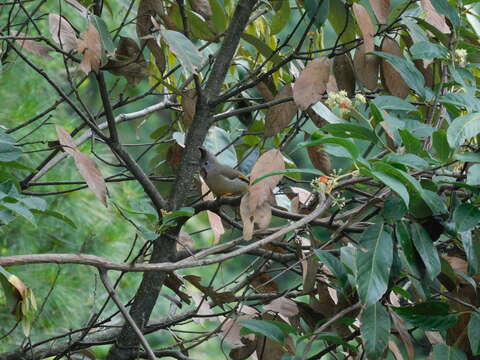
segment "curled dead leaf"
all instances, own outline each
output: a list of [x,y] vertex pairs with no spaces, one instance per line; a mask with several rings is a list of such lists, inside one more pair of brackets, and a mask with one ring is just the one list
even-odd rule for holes
[[197,98],[197,93],[195,89],[187,89],[189,90],[185,90],[182,94],[181,104],[184,112],[184,117],[183,117],[185,125],[188,129],[190,127],[193,121],[195,114]]
[[321,100],[323,94],[325,93],[330,74],[330,60],[326,57],[320,57],[312,61],[304,68],[295,82],[293,90],[293,95],[295,103],[303,110],[307,109],[310,106]]
[[210,4],[209,0],[191,0],[189,1],[193,10],[201,15],[207,20],[211,18],[213,14]]
[[261,293],[267,293],[278,292],[278,286],[270,274],[266,273],[258,273],[250,280],[250,284],[254,289],[256,292]]
[[166,161],[174,171],[176,171],[180,165],[183,157],[184,148],[177,143],[174,143],[168,148],[166,157]]
[[[410,90],[408,86],[405,82],[402,77],[393,67],[389,62],[382,58],[381,63],[381,77],[385,87],[392,95],[402,98],[406,98],[408,95]],[[387,37],[385,37],[382,42],[381,47],[381,51],[392,54],[399,57],[403,57],[403,53],[396,41]]]
[[[268,109],[265,121],[265,129],[264,133],[267,137],[276,135],[277,134],[288,126],[293,118],[297,112],[297,107],[294,101],[289,101],[273,106]],[[286,84],[283,89],[278,92],[274,99],[276,100],[291,97],[293,96],[293,90],[291,84]]]
[[147,64],[139,47],[133,39],[121,36],[120,39],[119,44],[115,52],[115,59],[110,59],[104,69],[105,69],[115,75],[124,76],[127,80],[129,85],[134,86],[136,85],[148,75]]
[[103,176],[94,160],[78,150],[70,135],[66,132],[64,128],[60,126],[56,126],[57,135],[60,143],[65,152],[73,157],[76,165],[77,169],[86,182],[88,187],[101,202],[106,206],[107,204],[106,200],[107,192],[106,184]]
[[323,145],[315,145],[307,147],[307,151],[310,159],[315,168],[321,171],[326,175],[330,175],[331,171],[331,162],[330,155],[324,151]]
[[355,76],[353,67],[353,63],[350,54],[345,54],[335,56],[333,63],[333,71],[337,84],[338,90],[346,90],[348,97],[353,97],[355,92]]
[[265,100],[266,101],[270,101],[274,99],[274,95],[272,93],[270,89],[264,81],[260,81],[256,86],[257,89],[261,94]]
[[61,48],[67,52],[77,49],[77,44],[78,40],[75,31],[68,21],[63,17],[52,12],[49,16],[49,27],[50,33],[54,42],[60,45]]
[[[214,244],[216,244],[220,241],[221,237],[225,232],[221,217],[214,212],[207,210],[207,214],[209,221],[211,229],[214,235]],[[206,183],[202,179],[201,186],[201,190],[202,194],[208,194],[202,197],[206,200],[214,200],[215,198],[213,194],[209,189]]]
[[445,16],[441,14],[440,15],[429,0],[420,0],[421,5],[426,15],[425,21],[429,23],[435,27],[440,31],[447,34],[451,33],[451,31],[447,23],[446,24]]
[[[51,59],[51,57],[48,53],[52,50],[50,48],[37,42],[37,41],[25,39],[16,39],[15,41],[23,48],[28,51],[45,59]],[[29,37],[25,34],[20,32],[12,31],[11,30],[11,34],[20,38],[22,38]]]
[[276,312],[282,315],[289,317],[297,315],[299,311],[298,307],[295,301],[292,300],[283,296],[272,301],[263,308],[266,310]]
[[379,24],[386,24],[390,10],[390,0],[370,0],[370,4],[373,10]]
[[378,78],[378,72],[380,64],[380,60],[377,56],[373,55],[367,55],[365,49],[365,45],[363,44],[356,49],[353,62],[356,77],[362,86],[368,89],[373,91],[377,88]]
[[364,47],[365,47],[365,52],[370,52],[374,50],[374,41],[373,37],[374,33],[374,27],[369,15],[365,8],[359,3],[354,3],[352,8],[355,15],[355,18],[362,34]]
[[90,21],[87,26],[87,31],[80,34],[80,38],[77,42],[76,52],[84,55],[80,64],[80,68],[85,74],[89,74],[92,71],[98,72],[101,63],[102,47],[100,35],[95,27]]

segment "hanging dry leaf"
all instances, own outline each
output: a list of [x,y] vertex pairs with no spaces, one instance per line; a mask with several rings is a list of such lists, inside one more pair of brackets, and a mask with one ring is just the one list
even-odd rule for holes
[[190,0],[190,3],[193,10],[201,15],[207,20],[211,18],[213,14],[212,11],[209,0]]
[[184,285],[182,281],[175,273],[171,272],[170,271],[165,279],[164,285],[170,289],[185,303],[189,304],[191,303],[190,296],[181,290],[181,289]]
[[80,66],[81,70],[86,74],[88,74],[92,71],[98,72],[101,63],[102,47],[99,33],[93,24],[94,23],[89,22],[87,26],[87,31],[80,34],[80,38],[77,42],[77,47],[76,52],[80,54],[84,54]]
[[243,223],[243,236],[245,240],[251,240],[253,236],[254,226],[254,215],[252,210],[251,210],[249,205],[250,201],[250,195],[248,192],[242,197],[239,209],[241,218]]
[[256,350],[257,344],[257,339],[252,340],[244,338],[241,339],[243,346],[239,347],[235,347],[230,350],[229,354],[229,358],[232,360],[244,360],[249,359],[251,354]]
[[67,52],[77,49],[77,45],[78,39],[75,31],[68,21],[63,17],[52,12],[49,16],[49,27],[50,33],[54,42],[60,45],[61,48]]
[[346,53],[341,55],[335,56],[333,63],[333,73],[335,77],[338,89],[346,91],[349,97],[353,97],[355,92],[355,77],[352,60],[350,54]]
[[[52,50],[48,47],[43,45],[36,41],[33,40],[19,39],[14,40],[23,48],[28,51],[45,59],[51,59],[51,56],[48,55],[49,51],[51,51]],[[20,32],[12,31],[11,32],[12,36],[18,36],[16,37],[22,38],[29,37],[25,34]]]
[[[294,101],[288,101],[271,107],[268,109],[265,121],[265,130],[264,132],[267,137],[276,135],[277,134],[288,126],[293,118],[297,112],[297,107]],[[275,100],[281,99],[293,96],[292,84],[286,84],[282,90],[275,96]]]
[[106,184],[102,175],[94,160],[89,157],[78,150],[71,137],[62,126],[56,126],[57,135],[60,143],[66,153],[70,155],[74,158],[75,164],[80,174],[84,179],[90,189],[101,202],[106,206],[106,199],[107,191]]
[[409,360],[413,360],[415,359],[413,342],[410,334],[406,328],[403,319],[400,318],[394,311],[390,311],[390,315],[391,315],[394,326],[397,330],[400,337],[404,345],[407,352],[408,358]]
[[148,75],[147,63],[144,58],[140,48],[134,40],[130,38],[121,36],[120,39],[119,44],[115,52],[115,59],[110,59],[104,68],[113,74],[119,76],[124,76],[127,80],[129,85],[134,86],[136,85]]
[[331,171],[331,162],[330,155],[325,152],[322,145],[315,145],[307,147],[307,151],[310,159],[312,163],[315,168],[321,171],[326,175],[330,175]]
[[311,105],[319,101],[326,90],[326,85],[329,79],[330,73],[330,61],[326,56],[312,60],[303,70],[298,78],[295,82],[293,90],[293,95],[295,103],[303,110],[307,109]]
[[413,60],[415,67],[421,72],[425,79],[425,86],[431,89],[434,85],[434,77],[433,62],[432,62],[426,66],[425,64],[425,60],[419,59],[415,59],[417,60]]
[[[198,310],[195,314],[207,316],[214,315],[215,313],[210,306],[206,298],[205,300],[203,296],[200,292],[191,292],[191,297],[192,297],[196,307]],[[195,317],[194,316],[193,321],[199,323],[203,325],[207,318],[205,317]],[[215,316],[212,316],[207,319],[214,320],[217,319]]]
[[138,37],[142,43],[142,47],[146,45],[153,55],[155,59],[155,63],[160,73],[164,73],[166,66],[166,60],[162,49],[151,34],[151,30],[154,26],[152,19],[155,15],[164,16],[164,10],[162,1],[150,0],[141,0],[139,6],[137,13],[136,31]]
[[[207,210],[207,214],[209,221],[211,229],[214,235],[214,244],[216,244],[220,241],[221,237],[225,232],[221,217],[215,213],[211,211]],[[206,183],[202,179],[201,186],[201,190],[202,194],[208,194],[203,197],[206,200],[215,200],[213,193],[209,189]]]
[[356,77],[362,86],[368,89],[373,91],[377,88],[378,76],[378,72],[380,64],[380,60],[377,56],[373,55],[365,55],[365,45],[363,44],[356,49],[353,62],[354,64],[355,73]]
[[314,289],[316,281],[316,274],[319,267],[319,263],[312,256],[308,256],[302,255],[301,265],[302,269],[303,289],[304,292],[307,293],[311,292]]
[[177,241],[176,247],[178,252],[179,251],[186,250],[186,249],[190,250],[194,248],[194,243],[193,239],[188,232],[180,231]]
[[270,89],[266,84],[265,82],[261,81],[256,86],[257,89],[261,94],[265,100],[266,101],[270,101],[274,99],[274,95],[272,93]]
[[[251,319],[256,316],[252,314],[248,314],[246,315],[241,315],[235,318],[231,318],[224,322],[224,323],[221,327],[220,331],[221,337],[223,334],[223,340],[234,348],[241,347],[245,344],[242,341],[242,336],[240,335],[240,331],[242,328],[242,326],[238,324],[239,321],[247,319]],[[247,334],[249,335],[243,336],[252,341],[254,341],[256,335],[252,334]]]
[[183,117],[185,125],[188,129],[190,127],[193,121],[195,114],[197,98],[197,93],[195,89],[187,89],[189,90],[185,90],[182,94],[181,104],[184,112],[184,117]]
[[297,315],[299,311],[297,304],[292,300],[282,296],[282,297],[276,299],[272,301],[264,307],[265,310],[270,311],[276,312],[282,315],[289,317]]
[[390,0],[370,0],[370,4],[374,12],[376,17],[379,24],[386,24],[390,10]]
[[355,15],[355,18],[362,34],[364,47],[365,47],[365,52],[370,52],[374,50],[374,41],[373,37],[374,33],[374,27],[369,15],[365,8],[359,3],[353,3],[353,11]]
[[187,275],[182,277],[189,282],[206,295],[210,297],[215,305],[220,305],[222,304],[236,301],[235,293],[229,292],[217,292],[210,286],[203,286],[201,283],[201,277],[194,275]]
[[309,204],[314,198],[313,194],[306,190],[302,188],[296,187],[290,187],[294,195],[291,199],[291,206],[292,212],[299,213],[308,213],[310,208]]
[[389,349],[393,354],[396,360],[403,360],[403,356],[397,344],[392,340],[388,340],[388,347]]
[[[402,77],[393,67],[389,62],[382,58],[381,63],[381,77],[385,87],[392,95],[402,98],[406,98],[408,95],[410,90],[408,86],[405,82]],[[395,55],[403,58],[403,54],[397,42],[387,37],[385,37],[382,42],[381,47],[381,51]]]
[[438,13],[432,5],[430,0],[420,0],[421,5],[423,9],[426,14],[426,18],[425,21],[429,23],[435,27],[440,31],[447,34],[451,33],[451,31],[447,23],[446,24],[445,16]]
[[338,91],[339,89],[337,84],[336,79],[333,73],[332,73],[329,75],[329,79],[326,85],[326,89],[327,93],[339,92]]

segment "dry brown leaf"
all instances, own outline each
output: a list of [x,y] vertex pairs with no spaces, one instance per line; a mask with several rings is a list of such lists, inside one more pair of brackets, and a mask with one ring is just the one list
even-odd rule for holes
[[77,49],[77,44],[78,40],[75,31],[68,21],[63,17],[52,12],[49,16],[49,28],[51,36],[55,43],[59,44],[61,48],[67,52]]
[[[297,112],[297,107],[294,101],[289,101],[270,107],[267,112],[265,123],[265,130],[264,132],[267,137],[276,135],[277,134],[288,126],[293,118]],[[293,96],[293,90],[291,84],[286,84],[283,89],[278,92],[274,99],[275,100],[281,99]]]
[[[48,55],[49,51],[51,51],[50,47],[45,46],[34,40],[16,39],[15,41],[23,48],[28,51],[45,59],[51,59],[51,56]],[[28,37],[26,34],[20,32],[12,31],[11,30],[11,35],[23,38]]]
[[251,354],[256,350],[257,344],[257,339],[255,338],[254,340],[250,340],[246,338],[242,338],[241,340],[244,345],[240,347],[238,347],[232,348],[230,352],[229,351],[229,356],[231,360],[244,360],[248,359]]
[[390,0],[370,0],[370,4],[374,12],[376,17],[379,24],[386,24],[390,10]]
[[191,237],[189,233],[182,231],[180,231],[177,241],[176,247],[178,252],[186,249],[190,250],[194,248],[194,241],[192,237]]
[[105,67],[105,69],[115,75],[124,76],[127,80],[129,85],[135,86],[148,75],[147,63],[144,58],[140,48],[134,40],[127,37],[121,36],[120,39],[119,44],[115,52],[115,59],[110,59]]
[[368,89],[373,91],[377,88],[378,78],[378,72],[380,64],[380,60],[377,56],[373,55],[365,55],[365,47],[363,43],[356,49],[353,62],[354,64],[355,73],[356,77],[362,86]]
[[326,89],[327,93],[339,92],[337,91],[339,90],[336,79],[333,73],[332,72],[329,76],[329,79],[326,85]]
[[[382,58],[381,63],[381,69],[382,79],[384,83],[385,88],[393,95],[402,98],[406,98],[408,95],[410,90],[408,86],[405,82],[402,77],[393,67],[389,62]],[[403,58],[403,54],[397,42],[387,37],[385,37],[382,42],[381,47],[381,51]]]
[[78,150],[71,137],[62,126],[56,126],[56,129],[59,141],[66,153],[70,155],[74,158],[75,164],[80,174],[85,180],[89,188],[102,203],[106,206],[106,199],[107,191],[106,184],[102,175],[94,160],[89,157]]
[[[248,192],[242,198],[240,206],[240,214],[244,225],[243,234],[245,240],[251,240],[253,233],[254,222],[258,223],[262,229],[268,227],[271,217],[271,211],[270,204],[272,201],[272,192],[284,175],[275,175],[264,179],[256,184],[250,186]],[[259,177],[274,171],[283,170],[285,167],[283,156],[280,151],[276,149],[272,149],[260,156],[253,168],[251,172],[250,181],[251,184]]]
[[209,0],[190,0],[190,3],[193,10],[201,15],[207,20],[211,18],[213,14],[210,4]]
[[301,261],[302,272],[303,286],[303,292],[308,293],[314,289],[316,281],[316,274],[319,267],[319,263],[311,256],[303,256],[303,258]]
[[278,292],[278,286],[270,274],[266,273],[258,273],[250,280],[250,284],[256,292],[261,293],[274,293]]
[[[215,313],[208,303],[207,299],[204,299],[204,296],[199,292],[191,292],[191,296],[194,302],[197,309],[198,309],[196,313],[196,314],[206,316],[214,315]],[[195,317],[194,316],[193,321],[199,323],[203,325],[204,323],[207,319],[206,317]],[[213,320],[211,319],[216,319],[215,315],[208,318],[208,319]]]
[[389,349],[393,354],[396,360],[403,360],[403,356],[397,344],[392,340],[388,340],[388,347]]
[[171,272],[170,271],[165,279],[165,283],[164,284],[170,289],[184,302],[188,304],[190,304],[191,303],[190,296],[181,290],[180,290],[184,285],[182,281],[175,273]]
[[[214,235],[214,244],[216,244],[220,241],[221,237],[225,232],[221,217],[215,213],[211,211],[207,210],[207,214],[209,221],[211,229]],[[215,200],[213,193],[209,191],[207,184],[202,180],[201,186],[201,190],[202,194],[208,194],[203,197],[206,200]]]
[[312,194],[308,191],[302,188],[295,187],[291,187],[291,189],[295,195],[292,199],[291,202],[291,206],[292,212],[299,213],[306,213],[309,207],[309,202],[313,199]]
[[177,143],[174,143],[168,148],[166,157],[166,161],[174,171],[176,171],[180,165],[183,157],[184,148]]
[[323,94],[325,93],[330,74],[330,60],[326,57],[320,57],[312,61],[304,68],[295,82],[293,90],[293,95],[295,103],[303,110],[305,110],[311,105],[321,100]]
[[270,101],[274,99],[274,95],[272,93],[270,89],[266,84],[265,82],[261,81],[256,86],[257,89],[261,94],[265,100],[266,101]]
[[183,92],[182,96],[181,103],[184,113],[184,122],[186,127],[189,128],[191,125],[193,121],[195,114],[197,98],[197,93],[195,89],[188,89]]
[[264,310],[276,312],[282,315],[289,317],[299,314],[299,310],[297,304],[292,300],[283,296],[272,301],[268,304],[264,306]]
[[333,63],[333,73],[335,77],[338,89],[346,91],[348,96],[350,97],[354,96],[355,90],[355,77],[352,60],[350,54],[344,54],[335,56]]
[[374,33],[374,27],[369,15],[365,8],[359,3],[353,3],[353,13],[354,11],[356,21],[359,27],[362,34],[364,47],[365,47],[365,52],[370,52],[374,50],[374,41],[373,37]]
[[432,5],[430,0],[420,0],[421,5],[426,14],[426,18],[425,21],[429,23],[435,27],[440,31],[447,34],[451,32],[449,27],[445,20],[445,16],[438,13]]
[[89,74],[92,71],[98,72],[101,63],[102,47],[100,37],[100,35],[95,27],[90,21],[87,26],[87,31],[80,34],[80,38],[77,42],[76,52],[84,55],[80,64],[81,69],[85,74]]
[[152,19],[155,15],[164,16],[164,10],[162,1],[152,0],[141,0],[139,6],[137,13],[136,31],[138,37],[142,43],[142,49],[145,44],[153,55],[155,59],[155,63],[160,73],[164,73],[166,66],[166,60],[162,49],[152,35],[150,31],[153,27]]
[[425,60],[419,59],[415,59],[417,60],[413,60],[415,67],[421,72],[425,79],[425,86],[431,89],[434,85],[434,77],[433,62],[429,64],[426,67],[425,62]]
[[[234,348],[243,346],[242,337],[240,333],[242,326],[238,324],[239,321],[247,319],[251,319],[256,316],[252,314],[248,314],[246,315],[241,315],[235,318],[231,318],[226,321],[221,327],[220,332],[223,336],[223,340]],[[254,341],[255,337],[252,333],[245,336],[248,340]]]
[[324,151],[322,145],[316,145],[307,147],[307,151],[310,159],[315,168],[321,171],[326,175],[330,175],[331,171],[331,162],[330,155]]
[[218,292],[214,290],[211,286],[205,286],[201,284],[201,277],[194,275],[187,275],[182,277],[189,282],[206,295],[210,297],[215,305],[220,305],[225,303],[234,302],[236,299],[235,294],[231,292]]

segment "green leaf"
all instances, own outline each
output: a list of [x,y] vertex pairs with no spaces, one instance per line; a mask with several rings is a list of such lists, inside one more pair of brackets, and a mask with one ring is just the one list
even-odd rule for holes
[[427,30],[434,34],[434,36],[446,47],[450,46],[449,45],[449,37],[445,34],[444,34],[431,24],[420,18],[415,18],[415,19],[420,26],[426,30]]
[[251,331],[252,332],[263,335],[268,338],[281,344],[283,344],[285,340],[285,335],[282,329],[281,329],[276,325],[270,322],[264,320],[246,319],[244,320],[238,321],[238,324]]
[[393,310],[403,318],[409,321],[412,325],[425,330],[436,331],[445,330],[453,326],[457,322],[457,318],[454,314],[450,314],[448,304],[437,301],[428,301],[413,306],[393,307]]
[[270,31],[271,35],[274,35],[280,32],[285,26],[288,22],[290,18],[290,5],[289,1],[282,1],[282,4],[280,8],[273,17],[272,19]]
[[443,46],[439,44],[432,43],[428,41],[421,41],[413,44],[410,48],[412,55],[412,59],[428,59],[443,58],[447,58],[449,54],[448,50]]
[[36,223],[34,217],[32,213],[28,208],[24,206],[19,202],[7,202],[5,201],[0,203],[0,208],[5,208],[12,211],[25,218],[34,225],[36,226]]
[[324,125],[321,129],[337,137],[346,138],[355,138],[370,141],[374,143],[377,143],[379,139],[376,135],[372,130],[357,124],[349,123],[338,123],[336,124],[328,124]]
[[388,312],[383,305],[379,303],[375,303],[366,307],[365,307],[362,313],[360,329],[362,339],[365,351],[368,359],[380,359],[388,344],[388,340],[390,333],[391,321]]
[[411,88],[420,95],[427,99],[431,97],[431,91],[425,87],[425,82],[424,78],[422,74],[414,65],[414,64],[403,58],[384,52],[374,51],[372,53],[387,60],[402,77],[410,88]]
[[417,154],[423,157],[428,157],[428,154],[423,148],[422,142],[409,131],[410,130],[404,129],[400,129],[399,132],[403,143],[406,148],[407,152],[414,154]]
[[468,267],[468,275],[472,276],[476,275],[479,271],[480,259],[480,243],[472,238],[472,232],[470,231],[460,233],[460,238],[462,242],[467,259]]
[[416,251],[413,245],[408,227],[406,223],[402,221],[396,227],[396,231],[397,237],[400,243],[402,251],[401,252],[404,256],[406,261],[407,269],[414,276],[418,278],[420,277],[420,272],[417,265],[416,257],[418,256]]
[[465,140],[475,136],[480,132],[480,112],[477,112],[458,117],[451,123],[447,130],[447,139],[449,144],[451,148],[456,149],[463,144]]
[[330,7],[328,17],[329,21],[337,35],[340,36],[340,42],[346,44],[347,49],[353,46],[346,43],[356,39],[356,35],[355,22],[350,12],[342,0],[330,0]]
[[467,356],[460,350],[450,346],[448,346],[444,344],[436,344],[434,345],[433,346],[433,356],[432,358],[436,360],[467,360]]
[[383,96],[378,96],[374,99],[370,105],[373,103],[379,108],[386,110],[397,110],[411,112],[417,112],[419,111],[416,107],[405,100],[394,96],[386,95],[381,95]]
[[435,131],[432,135],[432,144],[440,161],[445,162],[450,158],[452,151],[450,147],[448,142],[447,137],[445,130],[441,130]]
[[315,19],[314,23],[319,31],[326,20],[329,12],[330,0],[304,0],[303,3],[308,16],[310,20]]
[[312,169],[308,168],[304,169],[290,168],[292,169],[286,169],[270,172],[259,177],[255,179],[255,181],[251,184],[253,185],[261,181],[266,178],[277,175],[292,174],[309,174],[318,176],[322,176],[326,175],[322,172],[316,169]]
[[190,217],[194,215],[195,215],[195,209],[191,207],[183,207],[178,210],[172,212],[164,216],[162,220],[164,224],[168,224],[167,223],[172,221],[175,219],[183,217]]
[[60,220],[69,225],[73,228],[77,229],[77,227],[75,223],[68,217],[60,213],[53,211],[46,211],[32,210],[32,213],[37,214],[45,215],[47,216],[54,217]]
[[338,258],[327,251],[319,250],[314,248],[314,251],[320,262],[324,264],[330,271],[333,275],[335,279],[339,281],[341,287],[345,287],[348,280],[347,273],[343,265]]
[[453,220],[455,223],[456,230],[459,232],[464,232],[470,230],[480,222],[480,209],[477,207],[472,205],[468,203],[463,203],[454,210],[453,216]]
[[305,147],[309,146],[329,144],[342,147],[350,154],[352,159],[356,159],[360,156],[358,146],[357,148],[356,144],[349,140],[340,138],[322,137],[318,139],[305,142],[302,142],[297,145],[297,148]]
[[468,336],[470,344],[471,349],[474,356],[479,355],[480,355],[480,314],[477,312],[472,312],[471,315],[468,326]]
[[447,0],[435,0],[431,2],[433,6],[439,13],[444,15],[449,18],[453,25],[455,26],[459,26],[460,24],[460,18],[456,9],[452,8],[448,2]]
[[473,186],[480,185],[480,164],[474,164],[468,168],[467,175],[467,179],[466,183]]
[[468,152],[460,154],[455,154],[454,157],[457,160],[464,162],[476,162],[480,163],[480,154],[476,153]]
[[387,186],[400,196],[400,197],[404,202],[407,207],[409,206],[410,197],[407,189],[402,182],[395,177],[380,171],[374,171],[362,170],[366,173],[375,178]]
[[366,252],[358,249],[356,258],[357,266],[357,287],[361,303],[368,305],[374,304],[384,294],[387,289],[388,281],[393,258],[393,245],[391,235],[384,230],[384,224],[379,223],[369,227],[363,233],[360,241],[360,245],[368,249]]
[[386,160],[391,163],[391,162],[405,165],[418,170],[424,170],[428,168],[429,166],[428,162],[422,158],[416,155],[410,153],[408,154],[391,154],[387,156],[386,155],[385,161]]
[[14,145],[16,141],[12,136],[6,134],[0,129],[0,162],[11,162],[16,160],[22,155],[22,151]]
[[209,0],[210,6],[212,10],[212,16],[211,20],[214,28],[217,33],[222,33],[226,30],[227,26],[227,15],[224,8],[225,7],[220,4],[219,0]]
[[474,97],[468,93],[447,93],[439,98],[439,102],[443,104],[452,105],[458,108],[465,108],[470,112],[473,110],[477,111],[480,110],[480,102]]
[[259,52],[266,58],[273,62],[275,65],[279,65],[284,59],[274,51],[264,42],[258,38],[250,34],[245,33],[241,33],[241,38],[251,44]]
[[397,197],[392,195],[391,195],[384,201],[384,206],[381,213],[385,220],[389,221],[390,223],[395,222],[401,219],[405,214],[407,210],[407,207],[403,199]]
[[331,124],[341,123],[345,123],[346,122],[342,119],[338,117],[326,106],[321,102],[317,102],[316,104],[312,105],[311,109],[318,115],[322,117],[325,121]]
[[418,223],[414,223],[412,226],[412,240],[425,266],[427,273],[432,281],[436,278],[441,271],[441,265],[437,250],[434,246],[432,241],[430,237],[424,228]]
[[106,50],[108,54],[112,54],[114,53],[116,48],[112,40],[111,35],[105,22],[103,19],[93,14],[90,18],[93,24],[94,24],[100,35],[102,44],[104,49]]
[[192,73],[196,74],[200,69],[203,59],[202,55],[191,41],[181,33],[176,31],[170,30],[160,30],[161,34],[167,44],[168,44],[169,48],[174,54],[182,65],[184,73],[188,75]]

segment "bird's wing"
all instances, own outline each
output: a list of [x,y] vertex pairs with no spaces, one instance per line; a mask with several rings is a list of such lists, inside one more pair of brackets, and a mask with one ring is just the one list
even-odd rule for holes
[[238,178],[248,183],[249,181],[249,179],[239,171],[230,167],[222,165],[221,169],[221,173],[225,176],[230,179],[234,179]]

